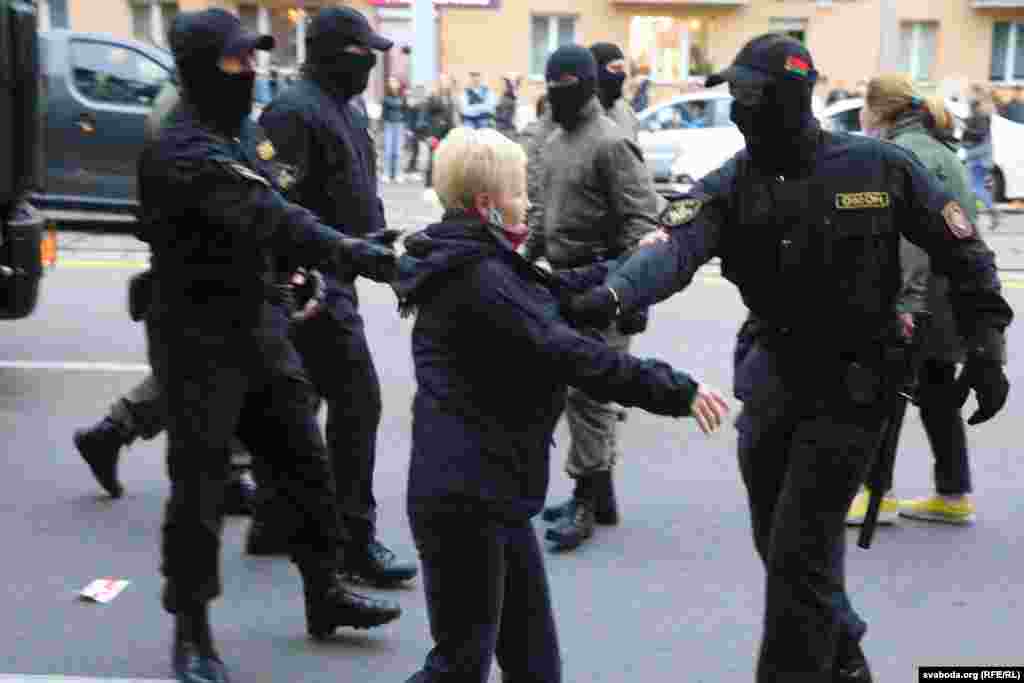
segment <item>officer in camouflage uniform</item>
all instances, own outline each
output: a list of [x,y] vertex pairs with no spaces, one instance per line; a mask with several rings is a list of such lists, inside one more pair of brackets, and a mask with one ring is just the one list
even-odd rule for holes
[[752,316],[738,340],[734,392],[745,404],[737,422],[740,470],[748,492],[755,547],[766,569],[766,612],[756,678],[757,682],[867,683],[872,677],[860,643],[867,627],[845,592],[845,518],[851,501],[865,477],[887,418],[884,409],[892,392],[891,346],[903,344],[894,306],[902,288],[900,234],[927,251],[934,271],[949,277],[949,292],[959,332],[967,341],[967,360],[958,382],[964,393],[974,390],[980,407],[972,423],[986,421],[1003,408],[1010,388],[1002,366],[1005,359],[1004,330],[1013,315],[1002,295],[993,256],[960,204],[909,151],[870,138],[822,131],[811,111],[811,92],[816,76],[810,55],[799,42],[773,33],[747,43],[729,69],[708,79],[708,87],[727,80],[734,98],[731,117],[745,137],[746,148],[674,203],[669,240],[639,249],[600,286],[572,300],[568,314],[581,322],[602,326],[633,307],[651,305],[687,287],[699,267],[715,256],[721,259],[723,276],[737,286]]
[[[599,72],[593,53],[581,46],[564,46],[553,53],[547,64],[548,97],[552,120],[558,127],[544,145],[540,186],[543,193],[531,219],[536,221],[524,249],[528,260],[546,259],[554,269],[575,268],[618,257],[633,248],[645,235],[656,229],[659,198],[632,135],[606,116],[598,94]],[[593,535],[595,523],[614,524],[619,520],[612,487],[612,471],[619,456],[616,431],[622,412],[613,404],[594,400],[581,391],[570,388],[565,409],[572,437],[566,469],[575,484],[572,501],[547,511],[546,518],[557,523],[545,533],[558,550],[576,548]],[[613,348],[625,352],[629,346],[629,330],[616,323],[591,331]]]

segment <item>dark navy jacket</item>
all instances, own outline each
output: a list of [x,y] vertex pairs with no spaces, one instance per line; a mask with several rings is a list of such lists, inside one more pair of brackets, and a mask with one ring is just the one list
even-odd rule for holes
[[469,214],[453,214],[406,240],[406,253],[401,257],[395,290],[404,306],[417,310],[411,345],[417,378],[409,485],[409,500],[419,500],[452,494],[467,495],[487,501],[499,515],[521,519],[535,515],[542,507],[548,484],[550,447],[553,431],[563,408],[567,385],[577,386],[598,400],[637,406],[661,415],[686,416],[697,386],[689,377],[658,361],[637,359],[575,332],[559,316],[552,277],[523,259],[487,225]]
[[899,243],[901,234],[930,254],[934,270],[951,279],[950,295],[961,334],[976,352],[998,360],[1004,358],[1003,330],[1012,319],[1012,311],[1002,296],[994,257],[955,200],[909,150],[866,137],[815,132],[814,154],[803,178],[785,179],[760,174],[745,150],[696,185],[692,195],[703,203],[693,219],[672,230],[669,242],[639,250],[606,281],[619,294],[624,310],[651,305],[686,287],[699,267],[713,257],[721,257],[723,275],[738,287],[747,307],[757,319],[796,349],[835,356],[863,350],[886,335],[901,286]]
[[259,157],[258,128],[248,122],[236,138],[227,137],[202,124],[185,101],[173,111],[156,140],[145,149],[139,160],[140,214],[140,237],[151,244],[154,290],[150,317],[203,321],[204,325],[227,329],[252,329],[260,324],[261,312],[270,285],[275,281],[276,255],[285,254],[296,263],[309,265],[334,260],[341,236],[308,211],[286,200],[278,191]]
[[[338,231],[357,238],[386,227],[383,205],[378,193],[375,147],[364,118],[354,107],[353,103],[331,94],[330,89],[319,84],[314,75],[308,73],[276,98],[261,114],[260,124],[274,145],[280,183],[288,198],[313,212]],[[323,267],[327,285],[327,305],[340,320],[356,316],[357,302],[353,273]]]

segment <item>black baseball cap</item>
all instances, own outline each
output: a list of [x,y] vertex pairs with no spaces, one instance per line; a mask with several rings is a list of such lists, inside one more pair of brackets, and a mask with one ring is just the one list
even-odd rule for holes
[[324,41],[336,41],[339,47],[354,44],[380,51],[385,51],[393,48],[393,42],[374,31],[363,14],[353,8],[352,7],[330,7],[320,10],[314,17],[307,28],[306,35],[307,42]]
[[238,17],[232,13],[218,7],[200,11],[180,13],[175,17],[168,35],[170,46],[176,60],[186,60],[195,56],[204,56],[216,59],[225,56],[237,56],[252,50],[272,50],[276,43],[272,36],[252,33],[245,31]]
[[709,76],[705,82],[705,87],[712,87],[724,82],[747,86],[759,86],[780,78],[800,80],[812,84],[816,81],[818,75],[809,52],[800,42],[781,34],[767,34],[753,39],[742,48],[731,65],[719,73]]

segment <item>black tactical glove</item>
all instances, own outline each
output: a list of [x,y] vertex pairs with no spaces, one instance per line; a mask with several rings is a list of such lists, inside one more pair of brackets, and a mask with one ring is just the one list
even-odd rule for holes
[[955,383],[954,391],[958,406],[962,406],[968,398],[970,390],[974,389],[979,408],[968,420],[968,425],[977,425],[990,419],[1002,409],[1007,399],[1010,385],[1000,362],[975,355],[970,355]]
[[[395,278],[397,263],[397,254],[389,243],[381,243],[379,236],[372,239],[368,236],[366,239],[344,238],[340,242],[338,250],[338,261],[343,266],[350,264],[354,269],[356,275],[360,275],[380,283],[389,283]],[[371,233],[372,236],[380,233]],[[393,236],[390,241],[394,241]]]
[[622,315],[618,320],[618,328],[621,334],[629,336],[640,334],[647,329],[649,318],[649,309],[643,308]]
[[402,235],[404,231],[396,229],[383,229],[366,234],[364,239],[383,246],[392,246]]
[[580,329],[591,328],[601,330],[607,329],[618,315],[619,311],[619,302],[617,296],[609,287],[600,286],[593,288],[582,294],[571,297],[563,307],[562,314],[574,328]]

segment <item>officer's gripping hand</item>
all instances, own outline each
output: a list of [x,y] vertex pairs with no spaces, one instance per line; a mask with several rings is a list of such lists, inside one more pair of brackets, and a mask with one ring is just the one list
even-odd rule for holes
[[404,234],[404,230],[394,229],[383,229],[366,234],[365,239],[383,246],[393,246],[396,241]]
[[690,413],[696,420],[701,430],[708,435],[713,434],[721,425],[729,412],[729,407],[722,395],[715,389],[706,384],[700,383],[690,407]]
[[377,282],[389,283],[395,278],[398,257],[393,247],[388,244],[383,244],[378,240],[368,239],[343,238],[340,242],[338,249],[338,260],[341,265],[350,264],[354,267],[356,274],[366,277]]
[[588,292],[570,297],[565,304],[562,313],[572,326],[578,329],[589,328],[603,330],[608,328],[616,317],[619,311],[619,303],[617,294],[610,288],[605,286],[592,287]]
[[954,389],[958,405],[962,406],[966,401],[971,390],[974,390],[978,403],[978,409],[968,420],[968,425],[977,425],[990,419],[1002,409],[1006,402],[1010,385],[1000,362],[972,354],[967,360],[955,384]]

